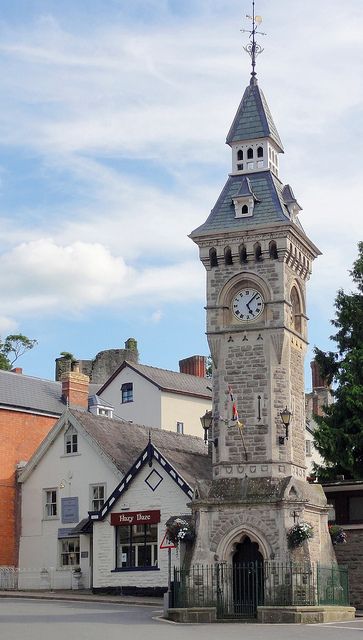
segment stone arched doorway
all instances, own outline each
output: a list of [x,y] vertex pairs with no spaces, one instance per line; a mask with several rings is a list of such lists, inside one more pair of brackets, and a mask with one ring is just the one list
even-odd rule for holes
[[257,610],[257,606],[263,604],[264,598],[264,559],[257,542],[254,542],[246,535],[241,542],[235,545],[235,550],[232,556],[233,594],[233,605],[235,615],[251,617],[255,615]]

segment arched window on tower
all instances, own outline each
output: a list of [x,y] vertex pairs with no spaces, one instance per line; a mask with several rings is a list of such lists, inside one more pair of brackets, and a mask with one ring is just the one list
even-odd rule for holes
[[261,246],[259,242],[258,242],[254,245],[254,249],[255,259],[257,261],[261,261],[262,259],[262,253]]
[[217,253],[215,248],[211,248],[209,252],[210,264],[211,268],[219,266],[218,265]]
[[263,147],[259,146],[261,147],[258,147],[257,152],[257,156],[258,158],[262,158],[263,156]]
[[248,215],[249,212],[248,207],[247,205],[243,205],[242,210],[242,215]]
[[243,264],[247,262],[247,252],[246,248],[244,244],[242,244],[239,249],[239,251],[240,263]]
[[231,248],[230,247],[226,247],[224,251],[225,266],[226,265],[231,265],[233,264]]
[[238,150],[237,156],[237,160],[239,161],[243,160],[243,150]]
[[271,241],[269,244],[269,254],[271,259],[278,259],[278,255],[276,242],[275,241]]
[[296,286],[292,286],[290,297],[291,305],[291,317],[292,325],[296,332],[301,333],[301,304],[299,294]]
[[247,159],[253,159],[253,150],[252,148],[248,148],[247,153]]

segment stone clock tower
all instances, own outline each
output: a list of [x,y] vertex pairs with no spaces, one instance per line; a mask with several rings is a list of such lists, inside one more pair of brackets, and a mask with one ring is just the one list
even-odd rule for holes
[[[307,484],[305,458],[304,359],[307,345],[306,284],[310,276],[313,260],[321,253],[306,234],[299,220],[301,208],[290,186],[279,177],[279,159],[283,146],[264,95],[258,84],[255,72],[256,46],[254,32],[250,51],[253,65],[251,80],[244,93],[226,140],[232,151],[232,168],[222,191],[206,222],[193,231],[190,237],[198,245],[207,276],[207,336],[213,362],[213,482],[197,484],[193,506],[197,523],[197,537],[193,562],[229,561],[236,549],[246,537],[257,545],[263,559],[291,557],[285,534],[298,518],[314,526],[314,538],[304,545],[304,559],[317,560],[330,564],[335,558],[328,533],[326,499],[320,486]],[[288,432],[279,415],[286,408],[292,414]],[[231,415],[233,403],[239,414]]]

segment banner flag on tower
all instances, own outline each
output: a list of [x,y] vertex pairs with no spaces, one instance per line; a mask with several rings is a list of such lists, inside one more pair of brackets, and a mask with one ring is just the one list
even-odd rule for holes
[[242,421],[239,420],[239,416],[236,403],[234,397],[233,393],[232,388],[229,384],[228,387],[228,391],[232,405],[232,416],[231,420],[234,422],[233,426],[237,426],[239,428],[243,428],[244,425]]

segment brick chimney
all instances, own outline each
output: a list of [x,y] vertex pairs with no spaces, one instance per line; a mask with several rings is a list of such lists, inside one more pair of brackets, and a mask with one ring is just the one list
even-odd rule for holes
[[206,377],[206,360],[205,356],[194,355],[194,356],[189,357],[179,361],[179,367],[180,373],[188,374],[203,378]]
[[310,364],[312,372],[312,386],[313,390],[316,388],[326,388],[329,386],[326,381],[321,374],[319,368],[318,364],[314,359]]
[[16,367],[12,369],[11,372],[21,375],[23,373],[23,369],[20,367]]
[[79,372],[79,362],[74,362],[71,370],[62,374],[61,378],[62,386],[62,400],[71,407],[76,408],[88,409],[89,385],[89,377]]

